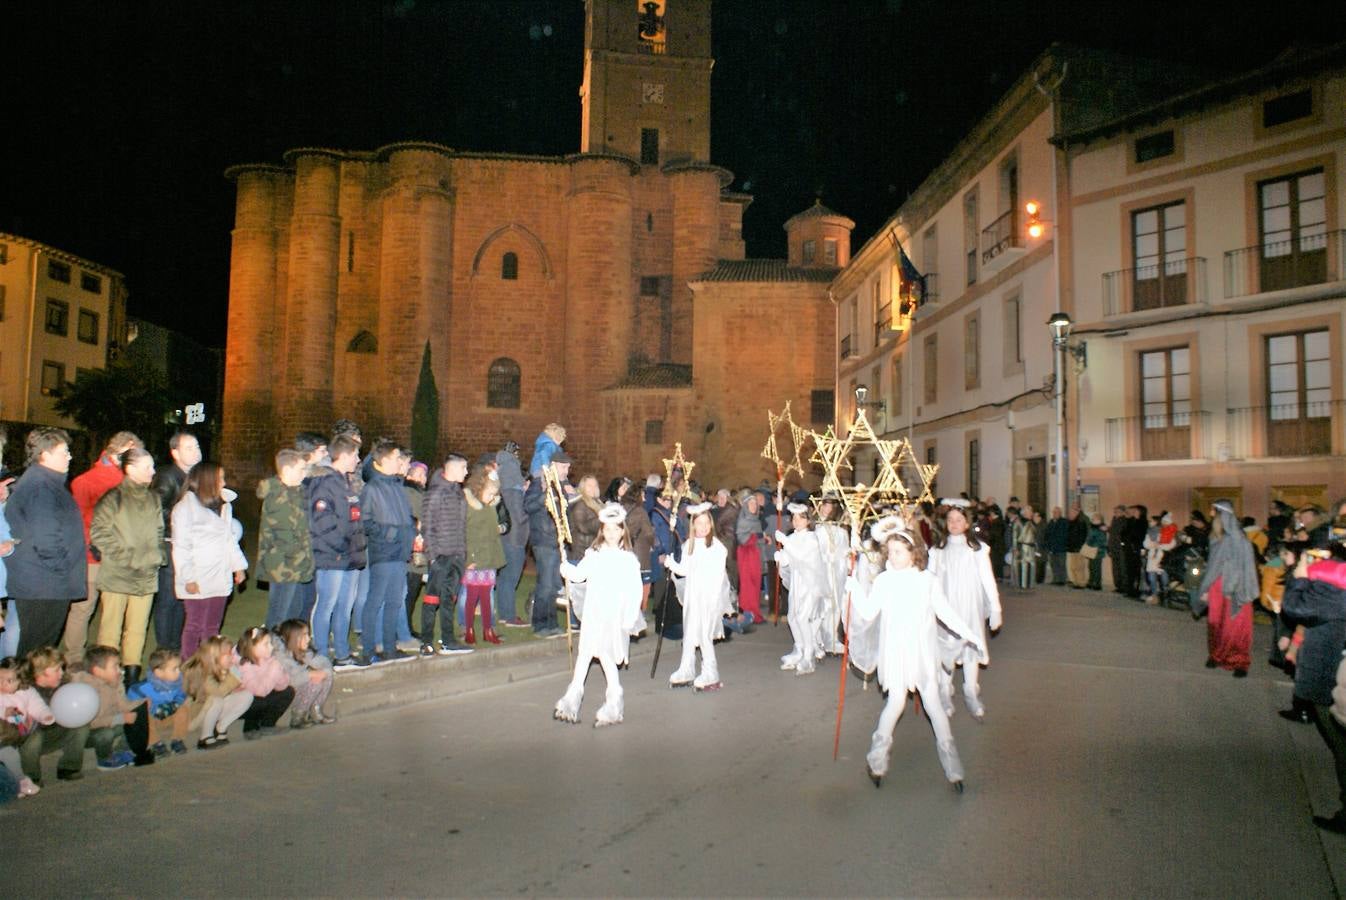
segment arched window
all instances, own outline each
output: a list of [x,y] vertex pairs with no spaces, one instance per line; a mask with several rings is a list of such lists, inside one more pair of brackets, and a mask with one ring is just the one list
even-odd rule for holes
[[367,353],[371,354],[377,352],[377,339],[368,331],[362,330],[353,337],[349,343],[347,348],[347,352],[356,353]]
[[521,378],[520,367],[514,360],[507,358],[497,358],[490,366],[488,371],[487,400],[488,407],[499,408],[519,408]]
[[501,273],[502,280],[517,280],[518,276],[518,256],[513,252],[507,252],[502,256]]

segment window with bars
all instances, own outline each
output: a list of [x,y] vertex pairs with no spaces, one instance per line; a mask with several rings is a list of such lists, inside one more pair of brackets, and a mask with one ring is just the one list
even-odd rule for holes
[[518,276],[518,256],[513,252],[507,252],[502,255],[501,270],[501,276],[502,280],[517,280]]
[[837,265],[838,255],[838,244],[836,239],[824,239],[824,253],[823,262],[828,265],[833,266]]
[[816,242],[812,239],[803,240],[802,249],[803,262],[805,265],[814,263],[816,256]]
[[640,281],[640,295],[643,297],[656,297],[660,296],[660,292],[661,280],[659,276],[641,276]]
[[508,358],[498,358],[492,362],[488,370],[487,407],[516,409],[520,407],[521,381],[521,370],[516,361]]
[[69,284],[71,281],[71,268],[68,264],[54,260],[49,260],[47,270],[48,278],[54,281]]
[[1004,367],[1007,372],[1019,369],[1023,363],[1022,336],[1022,296],[1016,293],[1006,298],[1004,308],[1003,336],[1004,342],[1003,350],[1005,363]]
[[84,291],[96,294],[102,294],[102,280],[99,276],[88,273],[81,273],[81,287]]
[[644,444],[649,445],[663,445],[663,419],[650,419],[645,422]]

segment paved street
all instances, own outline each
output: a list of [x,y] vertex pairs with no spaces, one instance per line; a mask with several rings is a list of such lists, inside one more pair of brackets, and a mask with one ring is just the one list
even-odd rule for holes
[[[910,709],[898,725],[891,773],[879,791],[865,778],[863,758],[882,700],[851,680],[838,762],[831,760],[838,663],[805,678],[777,670],[789,631],[768,627],[719,647],[725,690],[706,696],[666,688],[679,646],[666,643],[658,679],[649,680],[650,640],[625,674],[626,725],[596,730],[590,727],[604,687],[595,667],[579,728],[552,722],[549,710],[564,686],[564,672],[459,696],[353,716],[334,726],[191,755],[143,770],[88,774],[81,784],[57,784],[0,814],[0,870],[8,896],[425,895],[877,895],[1330,897],[1346,881],[1346,840],[1318,833],[1308,817],[1336,808],[1330,759],[1313,729],[1290,725],[1273,713],[1288,700],[1288,683],[1259,660],[1246,682],[1204,669],[1205,628],[1183,613],[1146,607],[1109,595],[1048,589],[1005,597],[1007,627],[991,644],[992,665],[984,674],[987,721],[979,726],[960,708],[952,723],[967,772],[967,793],[957,797],[942,778],[929,725]],[[1257,657],[1268,638],[1259,627]]]

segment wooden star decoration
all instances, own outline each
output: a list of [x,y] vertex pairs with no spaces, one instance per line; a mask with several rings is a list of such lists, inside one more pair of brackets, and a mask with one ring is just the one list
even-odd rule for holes
[[[775,464],[778,483],[783,483],[792,470],[802,480],[804,476],[801,454],[811,433],[797,425],[793,420],[789,401],[787,401],[781,414],[777,415],[768,410],[769,430],[769,437],[761,456]],[[780,443],[777,437],[782,425],[786,427],[792,447],[792,454],[783,456],[780,451]]]
[[[696,463],[688,460],[684,457],[681,442],[676,442],[673,457],[662,459],[666,469],[665,483],[662,494],[672,499],[674,511],[686,494]],[[682,474],[681,483],[675,486],[674,471],[680,469]]]
[[824,471],[822,486],[824,492],[831,491],[840,494],[843,488],[840,478],[840,470],[852,468],[849,458],[853,445],[849,435],[845,438],[838,438],[829,424],[823,433],[812,432],[812,438],[816,450],[810,460],[821,465]]
[[[922,490],[914,502],[919,503],[928,501],[934,503],[934,498],[931,488],[939,469],[939,465],[921,463],[917,457],[910,443],[905,437],[898,442],[899,448],[894,459],[894,469],[900,469],[905,464],[909,464],[920,479],[922,484]],[[904,496],[904,500],[910,498],[909,490]]]

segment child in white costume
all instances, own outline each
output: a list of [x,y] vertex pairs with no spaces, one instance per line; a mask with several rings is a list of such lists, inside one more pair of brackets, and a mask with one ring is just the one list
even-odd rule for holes
[[625,526],[625,510],[620,504],[608,503],[599,514],[601,528],[598,538],[578,563],[561,562],[561,575],[570,581],[588,583],[583,605],[576,603],[575,614],[581,621],[575,671],[569,687],[554,709],[554,719],[578,724],[585,681],[591,661],[597,659],[603,671],[607,686],[605,701],[596,714],[595,727],[620,723],[623,719],[623,691],[619,681],[618,666],[627,662],[630,636],[641,620],[640,606],[642,594],[640,563],[633,552]]
[[851,661],[863,672],[877,671],[879,683],[888,693],[867,757],[868,773],[877,788],[888,768],[893,732],[906,704],[908,691],[917,691],[936,735],[938,755],[946,777],[961,794],[963,771],[949,724],[937,694],[940,659],[937,632],[939,623],[977,645],[973,630],[951,609],[936,578],[924,569],[927,555],[920,537],[901,529],[886,539],[887,567],[876,579],[867,593],[853,576],[846,584],[852,595]]
[[799,676],[815,672],[817,657],[821,655],[818,642],[827,574],[817,534],[813,531],[808,505],[793,502],[786,507],[790,513],[793,530],[788,536],[779,531],[774,534],[780,548],[774,556],[789,593],[788,623],[794,640],[793,649],[781,658],[781,670],[795,670]]
[[[692,537],[683,544],[681,561],[666,556],[663,562],[673,573],[687,579],[680,597],[683,607],[683,633],[681,662],[668,681],[671,689],[693,685],[696,691],[717,690],[722,686],[713,641],[723,638],[723,616],[732,611],[732,601],[726,573],[727,548],[714,536],[715,529],[709,502],[689,507]],[[701,672],[697,675],[696,654],[698,648],[701,652]]]
[[999,630],[1002,622],[1002,610],[991,562],[989,548],[971,533],[965,500],[945,500],[940,503],[946,507],[936,532],[941,535],[929,552],[930,570],[938,579],[953,610],[971,626],[983,649],[979,651],[960,638],[944,630],[940,632],[941,665],[940,676],[941,697],[946,714],[953,715],[953,677],[955,668],[961,664],[963,671],[963,692],[967,709],[978,722],[984,720],[985,712],[979,696],[979,668],[988,663],[986,622],[989,617],[991,631]]
[[839,626],[843,615],[844,585],[849,569],[850,536],[844,527],[834,520],[838,502],[826,496],[820,503],[820,517],[815,529],[824,565],[823,602],[819,625],[818,655],[828,654],[839,655],[843,649],[839,634]]

